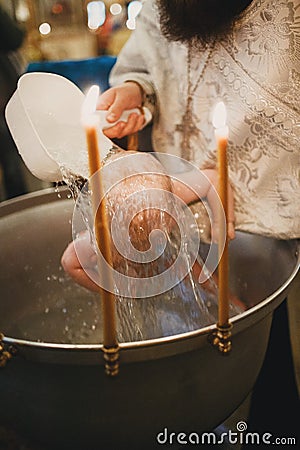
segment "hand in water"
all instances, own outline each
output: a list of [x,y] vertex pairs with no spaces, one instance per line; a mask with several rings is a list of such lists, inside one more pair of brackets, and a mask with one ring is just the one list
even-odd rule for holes
[[[92,281],[92,279],[87,275],[86,271],[83,266],[93,272],[93,270],[96,277],[97,275],[97,259],[95,251],[91,242],[90,233],[86,230],[80,234],[80,235],[76,240],[76,247],[80,249],[81,259],[81,263],[79,260],[75,248],[75,244],[73,240],[65,250],[61,259],[61,263],[63,268],[71,277],[76,283],[92,291],[98,291],[99,289],[98,285]],[[83,256],[84,258],[84,264],[81,264]]]
[[[220,201],[217,193],[218,181],[218,173],[216,169],[206,169],[201,171],[196,170],[188,172],[184,172],[178,175],[177,180],[172,179],[173,192],[187,204],[197,201],[201,198],[207,198],[212,214],[211,235],[211,239],[214,243],[218,241],[220,223],[219,222],[219,211]],[[234,199],[232,187],[228,183],[228,215],[227,234],[229,239],[234,239],[235,235],[234,220]]]

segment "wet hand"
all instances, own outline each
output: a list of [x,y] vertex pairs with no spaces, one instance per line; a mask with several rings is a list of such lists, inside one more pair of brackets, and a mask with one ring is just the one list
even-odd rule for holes
[[[91,243],[90,235],[88,231],[83,231],[77,239],[69,244],[62,255],[61,264],[66,273],[78,284],[92,291],[98,291],[99,289],[98,285],[91,280],[86,271],[87,268],[97,276],[97,257],[95,252]],[[81,260],[80,262],[76,253],[80,250]]]
[[[218,188],[218,173],[216,169],[205,169],[186,172],[178,175],[176,180],[172,180],[173,192],[187,204],[198,201],[202,198],[207,198],[212,213],[211,234],[211,239],[214,243],[218,241],[220,228],[219,217],[219,211],[220,201],[217,190]],[[229,239],[233,239],[235,236],[235,232],[234,201],[233,190],[230,184],[228,184],[228,206],[227,229],[227,235]]]
[[[211,240],[214,242],[218,242],[220,230],[220,226],[219,211],[220,200],[218,194],[218,174],[217,170],[213,169],[204,170],[204,172],[209,179],[211,184],[211,186],[207,194],[207,199],[210,207],[212,211],[212,216]],[[227,227],[227,235],[228,239],[235,239],[235,227],[234,204],[234,199],[233,190],[229,182],[228,184],[228,204]]]

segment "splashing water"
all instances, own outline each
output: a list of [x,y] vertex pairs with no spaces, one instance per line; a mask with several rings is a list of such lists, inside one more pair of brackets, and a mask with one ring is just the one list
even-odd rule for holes
[[[189,208],[175,201],[171,189],[170,179],[162,171],[162,167],[152,155],[143,154],[143,161],[125,160],[123,153],[114,149],[113,157],[108,160],[101,171],[106,194],[105,199],[112,240],[112,252],[117,312],[118,339],[121,343],[173,335],[195,330],[216,322],[217,318],[217,288],[211,277],[203,284],[199,284],[193,272],[193,266],[199,264],[205,266],[198,253],[200,248],[192,242],[195,236],[195,223],[188,214]],[[76,201],[73,220],[73,236],[75,240],[83,231],[89,234],[90,245],[97,250],[89,184],[83,179],[77,178],[62,166],[61,170],[64,180]],[[101,272],[92,280],[101,285]],[[231,315],[241,312],[232,306]],[[122,160],[120,164],[115,164],[120,156]],[[91,276],[90,272],[86,270],[87,275]],[[135,171],[134,164],[138,166]]]

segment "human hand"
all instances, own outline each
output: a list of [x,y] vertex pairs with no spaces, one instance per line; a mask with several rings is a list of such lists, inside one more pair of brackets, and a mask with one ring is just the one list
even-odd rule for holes
[[[197,170],[181,173],[176,180],[172,179],[173,192],[187,204],[194,202],[206,197],[212,213],[211,238],[212,242],[217,242],[218,240],[220,226],[219,211],[220,200],[218,194],[218,173],[216,169],[205,169],[201,171]],[[234,224],[235,220],[234,213],[234,199],[233,190],[229,182],[228,184],[228,206],[227,229],[227,235],[229,239],[233,239],[235,236],[235,231]],[[205,176],[201,176],[202,173]]]
[[[208,191],[207,195],[207,199],[210,207],[212,211],[213,220],[211,234],[211,238],[213,242],[217,242],[219,237],[220,227],[219,209],[220,201],[218,194],[218,173],[216,169],[208,169],[203,171],[210,181],[211,185]],[[235,227],[234,204],[234,200],[233,189],[228,181],[228,200],[227,223],[227,235],[228,239],[234,239],[235,235]]]
[[[61,264],[66,273],[78,284],[92,291],[98,291],[99,287],[88,275],[86,270],[88,267],[89,272],[94,274],[95,278],[97,275],[97,256],[92,245],[89,232],[86,230],[81,233],[76,240],[71,242],[67,247],[64,252],[61,259]],[[81,259],[79,262],[76,249],[80,251]]]
[[134,133],[140,130],[144,124],[145,119],[143,114],[131,113],[128,118],[127,122],[121,121],[118,121],[120,118],[123,112],[130,109],[139,108],[142,106],[142,91],[140,87],[137,83],[130,81],[109,89],[102,94],[99,98],[97,106],[97,110],[107,110],[106,120],[112,124],[117,121],[118,123],[110,127],[103,130],[103,133],[110,139],[123,137]]

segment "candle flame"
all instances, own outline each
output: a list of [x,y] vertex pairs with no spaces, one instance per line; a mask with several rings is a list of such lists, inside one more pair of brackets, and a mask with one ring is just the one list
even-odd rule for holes
[[92,85],[87,93],[82,105],[81,114],[81,120],[83,125],[90,125],[92,122],[95,123],[99,120],[98,119],[94,114],[96,110],[97,103],[100,91],[99,86],[95,85]]
[[217,129],[225,127],[226,125],[227,114],[226,109],[224,102],[219,102],[216,106],[213,115],[213,127]]

